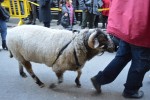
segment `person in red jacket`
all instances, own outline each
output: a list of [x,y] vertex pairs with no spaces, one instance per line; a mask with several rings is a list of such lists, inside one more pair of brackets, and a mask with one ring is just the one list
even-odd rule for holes
[[[126,83],[124,85],[125,87],[122,95],[126,98],[142,98],[144,94],[145,93],[139,89],[143,86],[142,85],[143,79],[146,72],[150,70],[150,21],[150,17],[149,19],[150,13],[150,0],[145,0],[144,2],[140,0],[112,0],[108,19],[107,32],[115,36],[120,39],[119,46],[119,48],[114,59],[111,61],[103,71],[99,71],[98,74],[91,78],[91,81],[97,92],[101,92],[101,85],[104,85],[113,82],[125,66],[131,61],[131,63],[127,77]],[[141,10],[141,4],[143,8]]]
[[[106,28],[108,18],[109,12],[109,10],[103,10],[102,13],[102,27],[103,29]],[[103,9],[108,8],[110,7],[110,0],[102,0],[103,3],[102,8],[105,8]]]

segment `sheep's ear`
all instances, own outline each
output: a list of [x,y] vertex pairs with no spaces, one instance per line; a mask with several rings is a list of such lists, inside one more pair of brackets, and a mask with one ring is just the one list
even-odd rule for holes
[[97,38],[95,38],[93,42],[94,44],[94,48],[100,47],[99,46],[99,42]]

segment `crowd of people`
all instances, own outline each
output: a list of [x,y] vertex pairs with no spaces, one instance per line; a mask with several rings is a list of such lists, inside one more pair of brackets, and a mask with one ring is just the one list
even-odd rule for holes
[[[123,0],[58,0],[58,6],[62,9],[59,14],[57,25],[61,24],[64,28],[68,30],[72,30],[73,26],[77,23],[77,14],[74,10],[78,9],[82,10],[81,19],[80,21],[81,29],[87,28],[97,28],[99,20],[102,20],[102,28],[107,28],[107,33],[109,33],[113,38],[116,37],[118,48],[115,58],[109,63],[103,71],[99,71],[95,76],[91,78],[91,82],[92,82],[95,89],[100,93],[101,91],[101,86],[110,83],[114,81],[125,66],[131,61],[131,63],[126,82],[124,85],[125,87],[122,95],[126,98],[142,98],[145,93],[139,89],[142,87],[142,84],[145,73],[150,70],[150,27],[149,29],[150,23],[150,1],[148,0],[143,1],[137,0]],[[36,9],[31,3],[32,10],[29,18],[29,22],[26,24],[31,24],[36,25],[37,14],[40,21],[43,22],[44,26],[49,28],[52,18],[50,9],[52,5],[52,0],[39,0],[40,7],[39,8],[39,14],[35,13]],[[2,45],[3,49],[7,49],[6,42],[7,28],[6,23],[0,16],[0,31],[2,39]],[[100,8],[110,8],[110,11],[105,11],[99,12],[98,9]],[[144,8],[144,10],[140,8],[141,4]],[[33,2],[38,2],[35,0],[29,0]],[[1,3],[5,0],[0,0]]]
[[[43,22],[44,26],[46,27],[50,27],[50,25],[52,18],[52,14],[49,8],[56,7],[60,8],[61,10],[62,11],[58,11],[58,18],[57,25],[62,25],[65,29],[72,30],[73,26],[73,25],[77,24],[77,20],[80,21],[79,25],[81,25],[81,29],[87,28],[98,28],[98,24],[100,21],[101,19],[102,25],[101,29],[102,28],[106,29],[107,20],[109,12],[109,10],[105,10],[101,12],[99,11],[98,10],[98,9],[103,8],[109,8],[110,1],[108,0],[58,0],[55,2],[56,0],[28,0],[35,3],[39,3],[39,10],[37,10],[38,8],[37,6],[31,3],[30,4],[31,9],[30,14],[28,18],[29,18],[29,21],[25,24],[31,24],[35,25],[36,23],[36,18],[40,19],[38,20],[42,22]],[[82,10],[82,12],[75,12],[75,10]]]

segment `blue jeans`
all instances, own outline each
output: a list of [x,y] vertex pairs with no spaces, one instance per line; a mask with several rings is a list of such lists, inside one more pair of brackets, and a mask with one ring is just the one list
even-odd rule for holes
[[101,85],[107,84],[115,80],[116,78],[122,70],[127,64],[130,60],[131,61],[131,65],[129,70],[126,82],[124,85],[125,86],[125,90],[124,91],[129,93],[133,93],[138,91],[141,86],[142,88],[142,82],[145,74],[150,68],[150,48],[146,48],[133,45],[130,44],[125,42],[125,41],[120,40],[119,47],[119,48],[115,57],[107,66],[103,71],[101,71],[95,76],[98,83]]
[[7,27],[6,22],[0,19],[0,30],[2,41],[5,40],[6,40],[7,31]]

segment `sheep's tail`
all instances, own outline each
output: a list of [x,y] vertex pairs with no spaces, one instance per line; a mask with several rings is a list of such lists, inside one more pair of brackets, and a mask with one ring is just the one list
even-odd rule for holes
[[11,59],[13,56],[10,50],[9,49],[10,57]]

